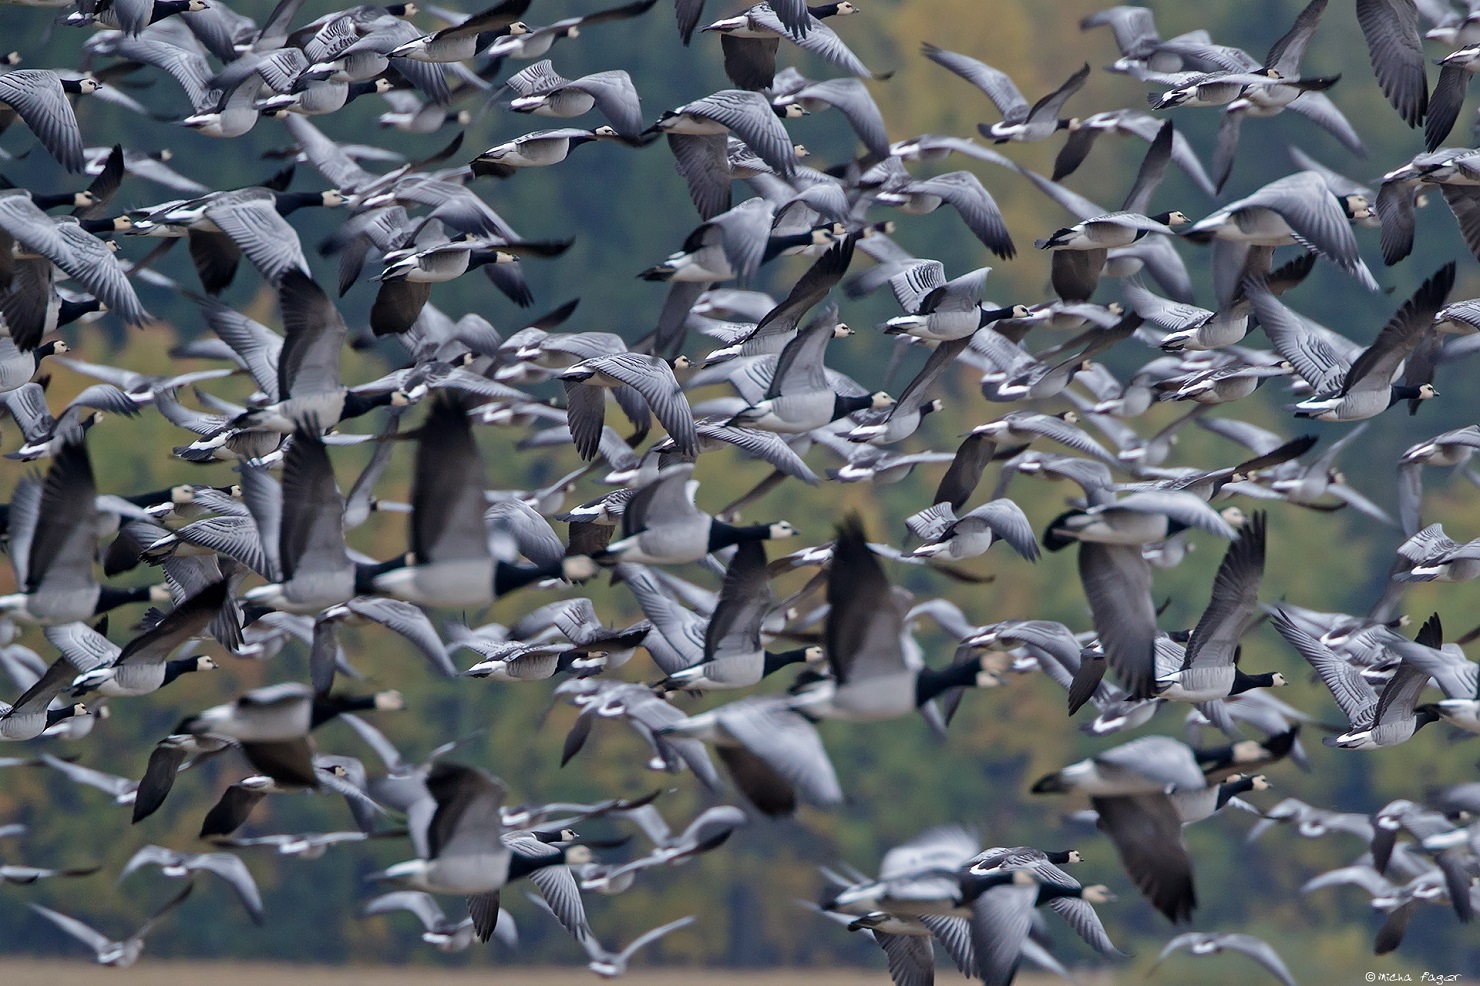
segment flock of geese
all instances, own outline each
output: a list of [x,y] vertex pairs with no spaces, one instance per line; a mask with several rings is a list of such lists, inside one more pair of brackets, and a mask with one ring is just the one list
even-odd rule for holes
[[[676,0],[679,41],[718,48],[732,86],[653,116],[622,68],[566,79],[550,55],[614,20],[656,15],[649,0],[555,21],[532,0],[507,0],[467,17],[400,4],[309,14],[286,0],[259,24],[218,0],[81,0],[64,21],[93,26],[72,69],[5,66],[0,91],[12,148],[25,128],[57,163],[49,186],[0,190],[0,398],[20,435],[8,457],[36,465],[13,483],[3,516],[15,578],[0,656],[19,696],[0,710],[0,739],[31,744],[5,765],[38,764],[105,793],[138,824],[160,808],[181,773],[218,756],[249,769],[203,816],[200,847],[143,846],[125,866],[187,881],[122,940],[34,902],[30,907],[113,966],[138,960],[148,934],[203,883],[225,882],[254,922],[264,918],[250,847],[307,859],[366,838],[405,839],[407,859],[374,874],[367,915],[409,911],[444,951],[514,934],[500,892],[526,876],[600,976],[622,975],[639,949],[705,914],[670,921],[612,952],[586,921],[582,893],[617,893],[714,849],[759,818],[842,806],[847,793],[814,724],[921,716],[943,733],[967,691],[1045,673],[1093,736],[1163,725],[1038,779],[1033,795],[1073,795],[1105,838],[1073,850],[993,846],[968,827],[936,827],[885,854],[874,877],[827,862],[819,913],[878,942],[900,986],[933,983],[936,943],[968,977],[1006,985],[1023,965],[1069,974],[1048,946],[1049,910],[1107,959],[1122,956],[1100,918],[1112,889],[1081,884],[1065,866],[1114,850],[1132,887],[1174,925],[1195,921],[1199,895],[1184,829],[1234,806],[1305,837],[1356,837],[1364,854],[1303,888],[1355,885],[1382,916],[1374,950],[1391,951],[1426,904],[1471,922],[1480,896],[1480,782],[1354,814],[1254,798],[1279,760],[1305,765],[1313,716],[1274,697],[1287,675],[1240,665],[1240,638],[1265,619],[1325,684],[1346,721],[1323,744],[1364,755],[1403,743],[1430,722],[1480,734],[1480,674],[1434,616],[1408,637],[1401,602],[1412,583],[1480,578],[1480,539],[1461,544],[1422,519],[1425,467],[1464,467],[1480,444],[1480,425],[1421,438],[1397,461],[1397,519],[1347,485],[1335,459],[1362,431],[1327,426],[1412,411],[1436,396],[1435,371],[1480,350],[1480,300],[1453,299],[1454,261],[1347,338],[1298,314],[1302,279],[1329,263],[1360,293],[1378,289],[1357,235],[1376,226],[1387,265],[1412,251],[1417,203],[1437,190],[1480,259],[1480,151],[1447,146],[1480,61],[1480,5],[1460,13],[1445,0],[1355,0],[1378,86],[1424,146],[1370,189],[1291,149],[1291,173],[1195,217],[1154,204],[1169,164],[1215,198],[1230,179],[1244,121],[1295,112],[1354,150],[1361,137],[1326,94],[1339,80],[1301,71],[1329,3],[1313,0],[1264,54],[1217,44],[1204,30],[1163,39],[1146,7],[1114,6],[1083,21],[1086,32],[1108,27],[1121,55],[1109,69],[1146,83],[1146,109],[1095,106],[1088,63],[1034,102],[978,55],[926,45],[943,97],[982,110],[981,135],[893,135],[863,81],[877,78],[839,34],[854,3],[763,2],[704,26],[703,0]],[[631,154],[661,140],[697,211],[688,239],[640,275],[668,292],[657,321],[637,338],[573,329],[571,304],[513,331],[435,307],[432,287],[478,270],[519,306],[533,301],[520,265],[559,255],[570,242],[523,238],[494,208],[520,169],[558,166],[582,143],[612,142]],[[650,795],[585,804],[524,802],[453,738],[418,761],[371,725],[406,705],[398,692],[345,688],[344,626],[402,635],[439,678],[489,678],[575,707],[562,761],[576,757],[599,722],[618,719],[642,737],[651,769],[710,792],[715,805],[672,828]],[[141,146],[89,149],[72,100],[110,98],[117,113],[154,112],[114,81],[163,73],[192,106],[180,123],[216,139],[281,127],[329,190],[202,188]],[[1404,532],[1385,589],[1366,614],[1325,613],[1261,599],[1268,511],[1336,503]],[[895,221],[948,206],[984,248],[1006,262],[1021,248],[978,172],[910,173],[953,154],[1023,177],[1075,218],[1033,242],[1050,256],[1052,297],[986,300],[989,268],[911,255],[889,238]],[[271,659],[290,641],[309,647],[309,681],[283,680],[181,718],[126,778],[87,765],[101,716],[240,658]],[[890,483],[929,463],[945,467],[933,496],[894,533],[835,516],[833,539],[777,558],[765,544],[799,535],[787,521],[739,521],[780,484]],[[1002,571],[1074,552],[1088,612],[1076,625],[910,597],[893,576],[906,564],[958,582],[996,542]],[[469,121],[458,101],[565,121],[470,155],[457,145],[418,163],[330,136],[336,110],[372,94],[389,104],[381,124],[421,135]],[[141,284],[190,293],[203,323],[153,375],[67,358],[69,328],[103,316],[148,326]],[[124,420],[157,413],[181,431],[174,455],[201,465],[202,483],[141,492],[95,475],[87,445],[101,412]],[[898,398],[829,367],[830,344],[851,334],[837,303],[885,288],[903,311],[878,329],[930,354]],[[1227,546],[1193,628],[1161,626],[1152,571],[1178,564],[1197,541]],[[588,464],[541,490],[509,491],[479,450],[483,427],[521,428],[528,456],[575,454]],[[303,790],[342,796],[355,823],[344,831],[239,835],[262,798]],[[1148,146],[1120,208],[1109,211],[1061,185],[1111,132]],[[910,442],[960,368],[980,373],[979,424],[951,452]],[[831,109],[856,133],[861,155],[824,170],[804,163],[786,121]],[[1292,977],[1270,945],[1244,934],[1207,930],[1173,936],[1160,957],[1240,952],[1287,985]],[[542,603],[539,590],[601,575],[630,591],[646,620],[610,627],[586,597]],[[712,513],[695,477],[696,459],[765,461],[768,478]],[[345,381],[340,357],[367,329],[404,345],[406,365],[373,381]],[[1290,440],[1215,409],[1271,383],[1292,392]],[[385,512],[406,515],[406,551],[383,560],[347,548],[346,532]],[[1036,476],[1078,486],[1066,510],[1038,533],[1012,495]],[[338,259],[337,282],[314,275],[293,216],[329,207],[344,216],[321,251]],[[1191,423],[1229,440],[1223,465],[1208,470],[1168,464],[1176,431]],[[252,276],[276,293],[280,332],[221,303],[222,290]],[[783,254],[810,263],[779,303],[745,284]],[[437,622],[517,592],[530,606],[512,625]],[[1195,112],[1220,114],[1212,167],[1205,167],[1174,121]],[[1050,178],[1026,170],[998,151],[1014,142],[1063,141]],[[317,749],[316,729],[344,722],[384,766]],[[57,412],[36,377],[42,366],[96,380]],[[392,456],[412,446],[410,504],[375,495]],[[333,300],[364,279],[377,282],[367,327],[348,325]],[[927,617],[959,642],[948,660],[926,662],[912,632]],[[578,830],[595,818],[636,833],[627,860]],[[153,605],[119,646],[98,617],[145,601]],[[372,446],[370,465],[341,493],[336,447]],[[1148,437],[1137,419],[1161,402],[1190,402],[1176,423]],[[1210,259],[1213,309],[1196,305],[1186,259]],[[153,270],[184,239],[199,286]],[[212,393],[212,380],[245,374],[257,391],[242,405]],[[122,186],[138,201],[162,185],[188,197],[127,210],[114,204]],[[798,47],[833,69],[819,82],[783,65]],[[90,873],[5,864],[5,883]],[[1094,358],[1112,348],[1141,367],[1121,380]],[[1197,746],[1168,734],[1177,707],[1189,715]],[[115,580],[132,570],[159,571],[157,584],[125,589]],[[779,599],[771,583],[796,571],[806,583]],[[739,693],[698,712],[694,694]]]

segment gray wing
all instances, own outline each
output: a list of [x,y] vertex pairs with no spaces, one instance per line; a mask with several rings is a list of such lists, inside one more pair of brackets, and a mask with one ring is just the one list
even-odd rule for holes
[[710,219],[729,209],[731,202],[731,173],[726,150],[727,140],[724,135],[700,135],[668,134],[667,141],[675,160],[675,168],[688,185],[689,196],[702,219]]
[[1091,803],[1098,814],[1097,826],[1110,837],[1125,868],[1147,899],[1174,923],[1189,919],[1196,905],[1191,858],[1182,835],[1180,819],[1171,800],[1164,793],[1113,797],[1091,797]]
[[1248,295],[1261,324],[1277,351],[1311,387],[1313,394],[1324,395],[1334,391],[1350,371],[1349,361],[1337,351],[1303,319],[1274,298],[1263,286],[1251,282],[1248,286]]
[[872,936],[886,954],[890,976],[894,986],[934,986],[934,954],[931,936],[896,934],[873,931]]
[[253,187],[213,197],[204,214],[213,222],[236,244],[270,284],[276,284],[286,270],[296,269],[307,275],[310,271],[295,229],[277,212],[274,195],[266,189]]
[[684,107],[687,111],[699,114],[725,126],[767,164],[783,176],[789,177],[796,172],[796,157],[790,136],[765,97],[755,92],[732,89],[721,91]]
[[1020,961],[1023,943],[1027,940],[1034,913],[1034,903],[1038,890],[1037,884],[1019,885],[1014,884],[990,888],[976,898],[971,905],[972,944],[982,981],[986,986],[1010,986]]
[[597,109],[607,118],[617,132],[625,137],[636,138],[642,129],[642,112],[638,94],[627,71],[613,70],[586,76],[570,84],[569,88],[581,90],[594,97]]
[[1040,556],[1035,533],[1030,522],[1017,503],[1009,498],[999,498],[971,510],[956,523],[958,529],[964,524],[980,523],[988,529],[998,538],[1004,541],[1026,560],[1036,561]]
[[250,872],[240,858],[229,853],[211,853],[197,856],[191,863],[191,868],[209,871],[227,881],[238,896],[254,922],[261,924],[264,918],[263,904],[260,893]]
[[535,870],[530,877],[548,906],[550,911],[577,941],[584,941],[593,937],[582,900],[578,882],[568,866],[556,865]]
[[872,549],[857,518],[851,516],[840,530],[833,548],[833,558],[827,585],[828,612],[824,635],[828,662],[841,685],[899,674],[907,668],[901,642],[907,605],[901,602]]
[[1377,694],[1358,671],[1295,622],[1282,609],[1275,607],[1270,619],[1277,630],[1315,670],[1332,694],[1334,699],[1353,725],[1364,724],[1370,721],[1378,700]]
[[793,95],[799,99],[817,99],[828,103],[840,111],[871,154],[880,159],[889,157],[889,145],[884,120],[877,105],[862,82],[857,79],[834,79],[810,84]]
[[1006,123],[1020,123],[1027,119],[1030,109],[1029,104],[1007,74],[972,58],[925,43],[921,46],[923,54],[930,60],[965,79],[983,91],[997,107]]
[[1187,644],[1185,666],[1225,666],[1233,662],[1238,641],[1254,618],[1265,564],[1266,526],[1265,513],[1259,512],[1254,515],[1227,551],[1215,577],[1210,603],[1204,611]]
[[803,330],[787,344],[778,357],[770,382],[764,394],[765,399],[772,400],[791,394],[803,394],[829,390],[824,364],[826,347],[833,337],[833,327],[820,320]]
[[403,601],[379,597],[357,597],[345,605],[356,615],[380,624],[400,635],[415,646],[435,671],[446,677],[456,677],[458,672],[448,657],[439,635],[424,611],[419,607]]
[[1098,914],[1090,902],[1074,897],[1060,897],[1050,901],[1048,905],[1051,909],[1068,923],[1078,936],[1102,955],[1115,956],[1125,955],[1111,941]]
[[45,627],[42,635],[82,672],[86,672],[111,666],[117,659],[121,649],[85,623],[75,622],[66,624]]
[[620,353],[602,360],[600,370],[628,385],[645,399],[654,415],[667,431],[681,453],[686,456],[697,456],[700,452],[698,435],[687,399],[670,366],[661,358],[635,353]]
[[1016,250],[1001,212],[995,201],[976,176],[966,170],[946,173],[927,180],[912,183],[909,187],[912,191],[922,192],[939,196],[956,210],[973,234],[996,255],[1007,260],[1015,256]]
[[28,903],[31,909],[100,954],[111,948],[113,943],[109,938],[77,919],[34,903]]
[[97,493],[91,466],[85,445],[81,441],[64,445],[54,458],[41,487],[39,508],[25,566],[27,581],[22,588],[28,592],[74,589],[94,585],[93,563],[97,550],[97,531],[93,521]]
[[1139,546],[1110,545],[1082,542],[1079,549],[1079,574],[1091,609],[1093,622],[1106,656],[1132,699],[1150,698],[1154,691],[1156,624],[1156,611],[1151,595],[1151,568],[1143,557]]
[[72,173],[82,172],[85,163],[83,141],[74,112],[58,75],[50,70],[14,70],[0,77],[0,101],[11,108],[26,124],[57,161]]
[[290,268],[278,283],[278,301],[282,314],[285,337],[278,363],[279,397],[283,399],[337,391],[342,387],[340,356],[348,337],[348,328],[336,307],[324,292],[308,275]]
[[1418,20],[1419,11],[1412,0],[1356,0],[1357,17],[1367,43],[1371,64],[1384,94],[1403,119],[1413,128],[1423,121],[1428,105],[1428,89],[1425,60]]
[[1342,384],[1342,392],[1346,393],[1356,388],[1387,390],[1401,363],[1411,354],[1426,334],[1432,331],[1436,314],[1442,309],[1455,277],[1455,264],[1451,261],[1426,280],[1386,323],[1375,341],[1354,360]]
[[[1318,172],[1303,171],[1272,182],[1244,200],[1242,204],[1266,207],[1279,214],[1306,245],[1341,267],[1373,291],[1377,289],[1376,283],[1360,257],[1357,242],[1344,212]],[[1302,98],[1320,93],[1306,93]]]
[[829,807],[843,803],[843,794],[833,767],[816,729],[805,717],[768,699],[732,703],[721,708],[721,717],[724,727],[742,746],[795,788],[797,794],[803,801],[818,807]]

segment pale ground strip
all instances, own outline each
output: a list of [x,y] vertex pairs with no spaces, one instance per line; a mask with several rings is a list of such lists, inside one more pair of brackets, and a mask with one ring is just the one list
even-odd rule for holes
[[[580,967],[567,969],[509,967],[445,970],[424,966],[397,967],[373,966],[328,967],[255,963],[233,964],[150,960],[147,955],[131,969],[117,970],[79,962],[7,958],[4,963],[3,986],[87,986],[106,983],[110,986],[249,986],[409,986],[492,986],[497,983],[526,986],[593,986],[604,981]],[[810,969],[759,972],[677,969],[655,970],[636,968],[621,980],[634,986],[880,986],[890,981],[885,971]],[[1016,986],[1047,986],[1064,980],[1025,974],[1016,978]],[[950,970],[937,968],[936,982],[941,986],[955,986],[969,982]],[[1109,977],[1079,977],[1080,986],[1113,986]]]

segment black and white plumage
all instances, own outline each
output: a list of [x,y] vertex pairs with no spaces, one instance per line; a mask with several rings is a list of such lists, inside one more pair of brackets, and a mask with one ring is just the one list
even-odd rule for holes
[[699,439],[688,402],[673,370],[686,367],[687,361],[670,363],[658,357],[626,351],[585,360],[559,372],[567,397],[567,419],[578,453],[588,461],[596,456],[604,419],[605,391],[617,388],[628,388],[640,397],[672,438],[681,455],[698,456]]

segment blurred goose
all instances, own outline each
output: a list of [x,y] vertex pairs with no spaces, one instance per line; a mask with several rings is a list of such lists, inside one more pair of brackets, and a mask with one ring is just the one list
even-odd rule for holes
[[743,541],[735,546],[716,605],[704,629],[703,646],[697,662],[671,674],[658,686],[667,689],[704,690],[749,687],[786,666],[798,663],[817,664],[823,660],[823,648],[811,646],[775,653],[765,651],[761,638],[762,625],[771,612],[772,600],[768,585],[765,550],[760,541]]
[[1275,950],[1264,941],[1251,935],[1231,933],[1187,932],[1174,937],[1166,944],[1151,967],[1153,972],[1174,952],[1185,949],[1194,956],[1216,955],[1225,952],[1233,952],[1247,956],[1257,962],[1285,986],[1295,986],[1295,981]]
[[118,879],[120,883],[131,873],[145,866],[157,866],[166,877],[189,878],[200,872],[211,873],[225,880],[231,887],[254,922],[260,926],[265,919],[260,893],[249,871],[239,857],[229,853],[182,853],[156,845],[146,845],[134,853],[123,867]]
[[986,94],[1002,113],[1003,122],[989,126],[982,124],[978,128],[982,135],[1002,144],[1010,140],[1027,141],[1043,140],[1068,126],[1069,121],[1058,118],[1063,106],[1085,83],[1089,76],[1089,65],[1085,65],[1057,89],[1043,97],[1031,107],[1007,75],[972,58],[942,49],[927,43],[921,47],[925,57],[967,80]]
[[674,738],[697,738],[712,743],[735,784],[750,805],[763,815],[774,817],[794,815],[801,802],[826,809],[843,803],[844,795],[822,742],[808,717],[790,708],[787,697],[757,696],[731,702],[664,727],[660,734]]
[[663,468],[657,477],[628,502],[622,516],[622,537],[608,545],[605,555],[613,560],[651,564],[681,564],[700,560],[708,553],[743,542],[795,537],[796,531],[785,521],[740,527],[729,525],[699,510],[693,501],[699,483],[692,479],[693,464],[680,464]]
[[10,552],[19,591],[0,598],[0,608],[23,620],[50,625],[77,622],[134,601],[168,602],[168,591],[159,585],[125,589],[98,584],[92,570],[97,553],[98,527],[95,521],[97,492],[86,445],[79,439],[67,441],[54,458],[44,480],[34,476],[21,480],[12,499],[10,518]]
[[[433,896],[420,891],[394,891],[377,896],[367,903],[364,912],[366,916],[390,913],[403,910],[414,914],[423,926],[422,940],[443,952],[452,953],[463,951],[470,947],[474,938],[473,919],[468,916],[457,922],[449,920]],[[496,934],[504,945],[511,947],[517,944],[517,929],[512,915],[500,909],[496,924]]]
[[595,573],[595,566],[584,556],[564,558],[546,566],[518,566],[494,557],[490,550],[486,511],[484,468],[467,414],[452,397],[442,397],[434,402],[421,432],[414,469],[410,526],[410,556],[405,565],[369,575],[368,589],[425,606],[484,606],[498,596],[543,578],[586,578]]
[[38,737],[49,727],[68,718],[87,714],[87,709],[81,704],[68,705],[55,709],[51,708],[52,701],[75,673],[75,667],[64,657],[55,661],[11,706],[0,701],[0,741],[26,741]]
[[145,938],[161,920],[182,903],[190,894],[195,886],[192,882],[156,911],[127,938],[121,941],[114,941],[77,919],[34,903],[27,905],[34,911],[95,951],[96,963],[117,968],[126,968],[134,964],[142,954]]
[[553,853],[529,857],[512,851],[501,838],[505,829],[498,813],[508,793],[502,782],[481,769],[441,762],[432,767],[425,783],[437,806],[426,827],[427,856],[399,863],[369,877],[374,881],[399,883],[424,892],[464,895],[493,895],[492,910],[497,911],[497,892],[508,882],[544,867],[589,862],[592,854],[585,846],[572,845]]
[[269,553],[269,565],[274,581],[248,591],[245,601],[297,613],[316,613],[332,605],[343,603],[356,594],[356,567],[345,546],[343,526],[344,500],[338,489],[325,447],[314,432],[298,431],[284,458],[281,492],[275,499],[264,484],[271,482],[264,477],[262,489],[251,483],[245,487],[246,499]]
[[1156,683],[1157,694],[1163,698],[1187,702],[1206,702],[1235,695],[1256,687],[1275,687],[1285,684],[1285,678],[1277,672],[1250,676],[1237,666],[1238,640],[1254,621],[1258,608],[1257,594],[1263,577],[1266,541],[1265,513],[1257,512],[1243,525],[1236,540],[1229,547],[1215,577],[1211,600],[1189,638],[1181,667],[1172,673],[1158,676]]
[[933,699],[953,689],[988,686],[997,682],[980,656],[969,656],[941,670],[922,665],[918,653],[907,655],[905,642],[906,592],[891,585],[867,539],[860,518],[851,514],[837,530],[827,584],[828,613],[824,631],[824,648],[833,677],[795,695],[791,705],[808,716],[863,721],[894,718],[922,708]]

